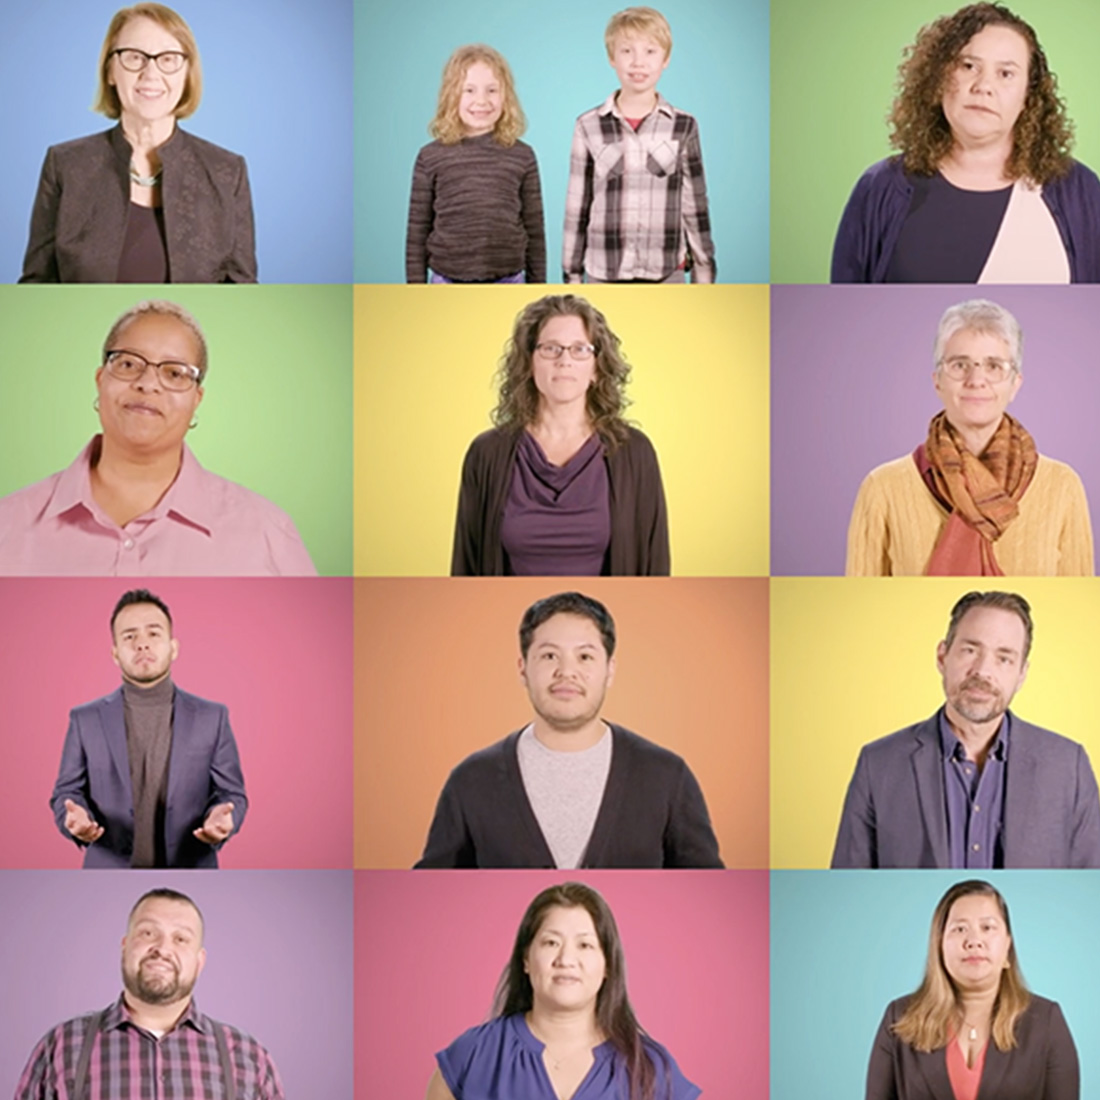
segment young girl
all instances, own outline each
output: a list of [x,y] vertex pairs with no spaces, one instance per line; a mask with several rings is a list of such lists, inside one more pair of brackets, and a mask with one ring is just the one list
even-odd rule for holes
[[426,282],[430,268],[432,283],[546,282],[546,253],[542,204],[537,162],[532,148],[517,139],[526,127],[508,64],[498,52],[484,45],[467,45],[456,50],[445,65],[436,114],[429,128],[436,140],[420,149],[414,168],[406,244],[407,282]]

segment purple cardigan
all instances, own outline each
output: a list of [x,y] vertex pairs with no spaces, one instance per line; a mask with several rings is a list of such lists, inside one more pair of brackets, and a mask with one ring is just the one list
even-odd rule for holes
[[[884,283],[902,227],[909,210],[913,187],[899,155],[873,164],[859,179],[844,210],[834,244],[830,281],[834,283]],[[1100,179],[1088,168],[1075,160],[1067,176],[1043,185],[1042,197],[1053,216],[1067,253],[1072,283],[1100,283]]]

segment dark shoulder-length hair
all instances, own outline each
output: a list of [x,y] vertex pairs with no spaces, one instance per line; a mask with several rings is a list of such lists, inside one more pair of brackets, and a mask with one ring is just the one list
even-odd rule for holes
[[588,340],[595,348],[595,378],[587,393],[586,406],[592,425],[610,451],[628,438],[628,426],[623,414],[629,403],[625,390],[630,374],[630,366],[620,353],[620,340],[610,328],[603,314],[582,297],[572,294],[548,295],[529,304],[517,318],[513,332],[497,371],[498,403],[492,414],[493,423],[499,427],[518,431],[535,422],[538,412],[540,396],[533,378],[532,362],[540,332],[549,319],[558,316],[578,316],[584,324]]
[[[630,1100],[657,1100],[657,1076],[654,1058],[662,1056],[660,1050],[648,1039],[638,1023],[627,994],[624,955],[615,919],[608,905],[597,891],[581,883],[568,882],[546,888],[533,899],[521,920],[510,959],[501,976],[494,999],[493,1017],[528,1013],[533,1008],[533,989],[525,967],[527,953],[549,910],[556,907],[585,909],[591,917],[605,959],[605,979],[597,996],[596,1009],[597,1026],[624,1059],[628,1070]],[[666,1092],[670,1084],[670,1075],[664,1065]]]
[[[919,1052],[929,1052],[946,1047],[958,1022],[960,1009],[956,987],[944,965],[942,947],[944,933],[952,906],[961,898],[972,895],[988,896],[994,899],[1002,915],[1007,933],[1011,936],[1011,926],[1007,904],[998,890],[984,880],[968,880],[953,885],[939,901],[932,918],[925,973],[922,983],[910,999],[904,1014],[893,1026],[893,1032]],[[1019,967],[1014,938],[1010,942],[1006,967],[1002,974],[992,1013],[992,1038],[997,1049],[1003,1052],[1016,1048],[1015,1024],[1030,1002],[1030,995]]]
[[1021,35],[1029,46],[1028,89],[1024,107],[1015,125],[1013,149],[1004,170],[1011,179],[1025,178],[1041,185],[1068,173],[1074,132],[1045,55],[1032,26],[1001,4],[983,2],[967,6],[922,28],[913,45],[907,48],[898,72],[898,92],[889,117],[891,145],[901,152],[906,169],[919,175],[932,175],[953,146],[953,136],[942,106],[943,94],[964,47],[974,35],[990,25],[1007,26]]

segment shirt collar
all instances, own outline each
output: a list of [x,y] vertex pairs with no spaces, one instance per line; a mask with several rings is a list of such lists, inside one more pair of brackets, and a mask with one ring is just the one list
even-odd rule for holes
[[[125,1025],[137,1027],[125,1002],[125,995],[120,995],[117,1001],[107,1010],[101,1025],[101,1031],[115,1030]],[[210,1020],[197,1009],[194,998],[192,999],[172,1030],[177,1030],[186,1025],[206,1035],[211,1035],[213,1031]]]
[[[600,116],[612,115],[626,122],[626,117],[618,107],[616,98],[618,93],[614,91],[597,110]],[[654,110],[662,113],[671,118],[675,115],[675,111],[671,104],[657,91],[657,101]]]
[[[175,480],[155,507],[141,518],[158,519],[171,514],[177,519],[186,522],[211,534],[216,523],[216,494],[209,491],[209,476],[184,442],[180,469]],[[97,433],[72,464],[59,475],[45,513],[45,518],[54,518],[80,505],[97,517],[102,515],[94,501],[90,483],[90,468],[100,453],[102,435]]]
[[[961,756],[965,754],[965,749],[946,717],[946,708],[941,708],[939,714],[939,727],[941,748],[945,759],[951,759],[957,755]],[[999,729],[991,745],[990,755],[1003,762],[1007,756],[1012,716],[1010,711],[1006,711],[1004,715]]]

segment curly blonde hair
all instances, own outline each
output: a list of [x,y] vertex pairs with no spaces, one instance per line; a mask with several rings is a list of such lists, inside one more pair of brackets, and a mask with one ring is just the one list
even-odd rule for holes
[[1029,46],[1028,89],[1024,107],[1015,125],[1013,149],[1004,169],[1010,179],[1026,178],[1039,185],[1065,175],[1070,169],[1073,131],[1044,52],[1032,27],[1000,3],[974,3],[921,29],[914,44],[907,48],[898,72],[898,91],[889,117],[891,145],[900,151],[907,171],[927,176],[935,173],[955,141],[942,105],[944,91],[962,52],[969,41],[986,26],[1007,26],[1021,35]]
[[628,424],[622,415],[629,403],[624,391],[629,380],[630,366],[620,353],[620,340],[610,328],[603,314],[582,297],[566,294],[549,295],[529,304],[517,318],[513,333],[497,371],[498,403],[492,414],[493,423],[499,427],[518,431],[536,421],[541,397],[533,378],[532,361],[541,330],[553,316],[577,316],[583,321],[589,342],[595,346],[595,377],[587,392],[586,409],[595,431],[611,451],[628,438]]
[[471,65],[480,62],[488,66],[500,82],[503,101],[502,113],[491,134],[497,143],[506,147],[512,146],[526,130],[526,120],[516,94],[511,70],[503,56],[493,48],[482,44],[472,44],[460,47],[453,52],[445,65],[441,82],[436,113],[429,126],[430,133],[444,144],[456,144],[466,136],[465,129],[459,117],[459,104],[467,72]]

